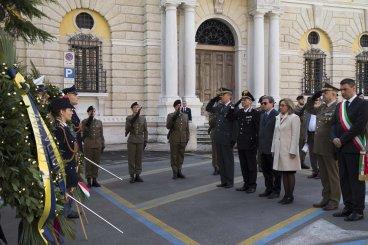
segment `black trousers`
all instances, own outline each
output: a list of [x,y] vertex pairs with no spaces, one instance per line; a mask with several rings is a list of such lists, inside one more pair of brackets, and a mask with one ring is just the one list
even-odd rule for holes
[[362,214],[365,207],[365,193],[366,187],[364,181],[359,181],[359,160],[360,154],[355,154],[339,153],[338,159],[339,161],[339,167],[340,183],[344,205],[347,210],[358,212],[360,214]]
[[234,183],[234,161],[233,148],[229,145],[225,145],[216,143],[217,155],[218,159],[219,169],[221,180],[221,184],[233,185]]
[[251,187],[255,187],[257,186],[256,182],[257,178],[257,160],[256,162],[257,151],[255,150],[243,150],[239,149],[238,151],[241,169],[242,174],[244,183],[244,186]]
[[261,157],[261,161],[263,173],[265,180],[266,191],[269,192],[280,193],[281,189],[281,174],[279,171],[273,170],[273,158],[272,154],[263,154],[262,152]]
[[313,132],[309,132],[308,130],[307,142],[309,149],[309,155],[312,169],[313,173],[318,173],[319,171],[317,156],[314,152],[314,137],[315,133]]

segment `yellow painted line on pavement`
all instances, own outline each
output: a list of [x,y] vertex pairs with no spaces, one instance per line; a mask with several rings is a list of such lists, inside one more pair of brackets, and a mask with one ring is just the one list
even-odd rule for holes
[[200,244],[199,243],[172,227],[163,222],[159,219],[155,217],[147,212],[146,211],[137,209],[132,203],[117,194],[111,190],[103,186],[101,187],[102,191],[113,198],[119,203],[127,208],[131,209],[150,222],[155,225],[159,227],[176,238],[181,241],[185,244],[196,245]]
[[287,226],[299,220],[303,220],[305,217],[317,212],[321,210],[322,209],[310,208],[308,209],[303,211],[295,215],[294,215],[287,219],[253,236],[248,238],[245,240],[239,243],[239,245],[248,245],[260,243],[258,244],[265,244],[262,242],[258,242],[261,240],[277,232]]

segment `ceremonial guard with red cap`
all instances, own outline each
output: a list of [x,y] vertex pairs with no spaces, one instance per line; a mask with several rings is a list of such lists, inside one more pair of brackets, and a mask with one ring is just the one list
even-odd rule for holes
[[252,103],[255,101],[253,95],[247,90],[242,92],[241,104],[243,108],[237,111],[235,115],[235,119],[237,122],[237,145],[241,169],[244,183],[242,187],[235,189],[238,191],[244,191],[247,193],[253,193],[256,191],[257,169],[257,160],[256,160],[258,144],[258,137],[260,117],[260,112],[252,108]]
[[148,135],[147,124],[145,116],[141,115],[142,107],[137,103],[139,102],[135,102],[131,104],[132,115],[127,116],[126,120],[125,129],[125,136],[129,136],[127,142],[128,158],[128,162],[130,178],[130,183],[139,182],[144,182],[140,176],[142,169],[142,160],[143,152],[146,147],[148,139]]
[[234,184],[234,159],[233,148],[236,142],[236,136],[234,118],[230,116],[231,109],[236,110],[233,105],[231,101],[232,95],[231,89],[221,88],[215,97],[210,100],[206,107],[207,112],[215,114],[216,120],[216,124],[214,129],[215,133],[214,137],[215,141],[221,179],[221,184],[217,185],[217,187],[232,188]]
[[[76,139],[68,127],[67,122],[71,121],[73,113],[72,109],[74,108],[70,103],[70,101],[66,98],[56,98],[51,102],[50,107],[52,116],[55,118],[54,125],[54,134],[58,143],[58,146],[65,164],[66,187],[68,192],[72,192],[72,189],[77,187],[78,182],[78,178],[76,156],[79,149]],[[78,213],[72,210],[72,201],[70,198],[64,207],[64,215],[69,218],[79,218]]]
[[173,173],[173,179],[181,178],[185,178],[182,172],[182,166],[184,158],[185,149],[188,143],[190,135],[189,128],[189,123],[188,114],[181,112],[181,100],[176,100],[173,105],[176,111],[167,115],[166,126],[168,130],[169,128],[168,138],[170,145],[170,149],[171,165]]

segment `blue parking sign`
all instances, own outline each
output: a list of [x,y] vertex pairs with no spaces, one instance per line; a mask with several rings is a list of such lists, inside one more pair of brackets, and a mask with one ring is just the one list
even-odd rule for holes
[[64,68],[64,78],[74,80],[75,76],[75,69],[73,68]]

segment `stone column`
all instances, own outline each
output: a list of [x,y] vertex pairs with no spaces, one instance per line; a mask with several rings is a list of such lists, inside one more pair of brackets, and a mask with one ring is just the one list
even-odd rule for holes
[[195,42],[195,6],[186,4],[184,7],[184,11],[185,27],[184,25],[185,33],[185,39],[184,43],[185,47],[184,54],[184,59],[185,81],[185,89],[184,95],[185,99],[192,99],[196,98],[195,92],[196,80],[196,71]]
[[[184,76],[185,80],[184,93],[184,99],[192,111],[193,122],[196,126],[203,125],[206,119],[201,115],[201,108],[203,104],[196,95],[196,46],[195,37],[196,33],[195,22],[195,4],[191,3],[192,4],[184,4],[183,8],[184,12]],[[191,137],[195,137],[195,135],[191,133]]]
[[272,12],[270,14],[269,37],[269,59],[268,70],[269,82],[268,80],[269,93],[276,101],[280,101],[279,85],[280,79],[280,44],[279,39],[280,31],[279,33],[280,26],[279,15],[281,14]]
[[254,95],[256,102],[265,92],[265,60],[264,55],[265,57],[264,42],[264,17],[265,11],[256,11],[252,13],[254,20],[254,42],[253,65],[253,77],[254,81],[253,82]]
[[178,51],[177,28],[177,4],[171,3],[166,3],[165,8],[166,12],[165,41],[165,68],[166,92],[165,96],[168,100],[172,99],[176,99],[178,96]]

